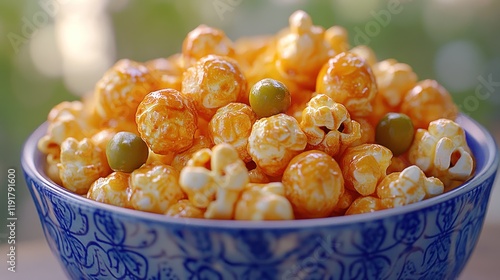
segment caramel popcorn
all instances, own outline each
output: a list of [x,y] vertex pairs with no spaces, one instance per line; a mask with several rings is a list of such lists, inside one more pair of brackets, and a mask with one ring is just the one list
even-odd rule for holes
[[209,120],[216,112],[220,108],[230,103],[248,99],[247,94],[247,84],[245,76],[242,73],[236,61],[227,57],[223,57],[214,55],[209,55],[199,60],[195,65],[187,69],[184,73],[181,92],[188,98],[193,101],[195,107],[199,115]]
[[336,25],[331,27],[326,30],[325,31],[324,36],[324,40],[328,43],[330,48],[333,52],[332,51],[332,56],[333,56],[340,53],[348,51],[350,47],[349,45],[348,34],[347,30],[344,27]]
[[335,101],[344,105],[353,117],[361,117],[368,116],[373,110],[371,103],[375,97],[377,92],[377,86],[375,78],[370,67],[366,61],[360,57],[350,52],[343,52],[328,60],[317,76],[316,92],[326,94]]
[[141,137],[156,154],[167,154],[171,152],[179,153],[186,150],[193,145],[194,135],[197,128],[197,112],[189,99],[179,92],[173,89],[165,89],[149,93],[142,101],[137,109],[136,120],[137,126]]
[[158,83],[158,88],[169,88],[181,91],[182,76],[184,71],[182,62],[182,57],[179,53],[166,58],[159,58],[151,60],[146,62],[145,65]]
[[383,204],[382,202],[379,198],[371,196],[362,196],[355,199],[346,211],[344,215],[351,215],[358,214],[369,213],[385,209]]
[[156,213],[165,213],[169,207],[181,199],[186,198],[178,182],[179,172],[171,166],[161,164],[151,165],[145,165],[133,171],[130,176],[130,203],[133,208],[138,210]]
[[350,189],[356,191],[361,195],[366,196],[374,194],[377,185],[386,175],[386,171],[391,162],[392,152],[386,147],[376,144],[363,144],[361,145],[347,148],[341,156],[339,163],[342,171],[345,182],[345,186]]
[[429,124],[428,130],[422,129],[418,129],[408,153],[409,161],[413,164],[417,165],[426,175],[437,177],[443,182],[446,187],[453,183],[453,181],[465,181],[472,175],[474,168],[474,158],[467,144],[464,130],[456,123],[447,119],[438,119]]
[[240,197],[236,203],[234,216],[235,220],[290,220],[294,219],[294,215],[291,203],[285,198],[283,184],[279,182],[273,182],[275,183],[263,184],[248,184],[242,192]]
[[419,82],[411,89],[406,94],[401,104],[401,112],[407,115],[411,118],[415,128],[427,128],[430,122],[442,118],[453,120],[455,119],[458,113],[458,109],[454,103],[451,96],[448,91],[435,80],[424,80]]
[[291,203],[295,214],[299,218],[317,218],[329,216],[335,208],[344,190],[344,180],[342,176],[342,172],[337,162],[329,155],[321,151],[315,150],[311,150],[302,153],[293,158],[284,172],[282,180],[285,190],[285,195]]
[[129,180],[130,174],[121,172],[114,172],[105,177],[101,177],[94,181],[86,194],[87,198],[100,202],[108,204],[122,207],[127,208],[131,208],[129,202],[128,194],[129,186]]
[[233,43],[225,34],[222,30],[204,25],[202,24],[195,28],[195,29],[188,33],[182,44],[182,54],[186,68],[190,66],[203,57],[210,55],[216,55],[233,57],[235,54]]
[[360,124],[355,121],[351,120],[349,113],[343,105],[334,101],[325,94],[318,94],[309,101],[302,114],[300,126],[303,131],[306,135],[309,149],[315,149],[323,151],[331,156],[335,156],[343,149],[361,138]]
[[270,176],[280,176],[283,172],[291,159],[305,149],[307,142],[307,137],[300,128],[298,122],[292,117],[282,113],[269,117],[260,119],[255,122],[248,140],[248,152],[255,163],[264,173]]
[[252,110],[248,105],[241,103],[232,103],[220,108],[212,118],[209,123],[209,134],[211,139],[214,144],[227,143],[232,145],[237,151],[241,159],[245,162],[251,161],[251,158],[247,150],[248,138],[251,132],[253,125],[257,118],[256,114]]
[[86,138],[79,141],[74,138],[70,137],[64,140],[61,145],[60,162],[57,166],[59,170],[59,175],[64,187],[78,194],[86,194],[92,183],[99,178],[108,175],[111,171],[107,163],[105,152]]
[[420,201],[443,193],[444,189],[443,183],[439,179],[432,177],[427,178],[420,168],[414,165],[412,165],[399,172],[395,172],[388,175],[377,185],[377,195],[381,200],[384,208],[390,208],[397,207]]
[[204,210],[200,208],[195,207],[188,199],[181,199],[174,204],[170,206],[165,214],[165,215],[174,217],[183,218],[204,218]]

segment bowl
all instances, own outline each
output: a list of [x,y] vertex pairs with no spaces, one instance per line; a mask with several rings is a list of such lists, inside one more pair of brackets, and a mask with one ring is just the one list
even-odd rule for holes
[[482,228],[499,161],[497,147],[493,138],[484,128],[467,116],[461,115],[456,121],[465,128],[468,143],[476,158],[477,163],[475,176],[459,187],[439,196],[402,207],[365,214],[317,219],[286,221],[231,221],[175,218],[102,204],[72,193],[53,183],[43,171],[43,156],[37,149],[37,142],[45,133],[48,124],[41,125],[27,140],[23,148],[22,165],[26,181],[37,210],[48,245],[69,278],[76,279],[323,279],[453,279],[458,277],[474,249]]

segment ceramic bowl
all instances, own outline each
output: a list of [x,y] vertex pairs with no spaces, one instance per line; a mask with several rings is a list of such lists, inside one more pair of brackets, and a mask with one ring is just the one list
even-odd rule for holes
[[51,181],[43,172],[42,155],[37,151],[36,144],[47,128],[46,124],[39,127],[29,138],[25,144],[22,157],[22,167],[48,243],[53,253],[59,260],[68,277],[75,279],[288,279],[455,279],[461,272],[475,247],[483,225],[491,191],[499,162],[497,147],[491,135],[481,126],[466,116],[460,116],[457,121],[466,129],[468,142],[477,160],[476,175],[463,185],[442,195],[417,203],[398,208],[360,215],[306,220],[261,222],[241,221],[220,221],[196,219],[183,219],[125,209],[92,201],[65,190]]

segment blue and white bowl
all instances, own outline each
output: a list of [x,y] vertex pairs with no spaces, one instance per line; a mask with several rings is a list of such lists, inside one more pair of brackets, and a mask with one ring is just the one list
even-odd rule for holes
[[42,155],[38,152],[36,143],[46,131],[46,124],[39,127],[29,138],[24,147],[22,163],[28,187],[34,200],[47,241],[54,255],[58,258],[68,277],[75,279],[249,279],[454,279],[460,274],[475,247],[482,228],[493,183],[499,163],[498,151],[494,140],[486,130],[468,117],[460,116],[458,122],[466,129],[468,142],[477,160],[476,176],[465,184],[443,195],[400,208],[352,216],[305,220],[266,222],[234,221],[222,221],[174,218],[116,207],[96,202],[74,194],[53,183],[43,172]]

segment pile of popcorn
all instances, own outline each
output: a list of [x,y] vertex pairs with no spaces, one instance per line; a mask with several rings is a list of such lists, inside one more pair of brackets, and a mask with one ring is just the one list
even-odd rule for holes
[[[38,149],[46,155],[46,172],[51,179],[70,191],[96,201],[133,209],[177,217],[248,220],[275,220],[317,218],[365,213],[414,203],[440,194],[461,184],[472,176],[474,171],[474,158],[466,142],[464,130],[454,121],[458,111],[449,93],[435,80],[419,80],[410,66],[392,59],[378,61],[371,49],[366,46],[349,46],[347,31],[339,25],[325,29],[314,25],[309,15],[301,10],[290,15],[289,26],[274,35],[231,40],[219,29],[201,25],[186,35],[180,53],[142,63],[126,59],[120,60],[104,74],[92,93],[81,100],[57,104],[49,113],[47,134],[38,142]],[[122,130],[140,135],[149,148],[148,160],[139,168],[131,172],[113,171],[107,163],[106,147],[111,138]],[[387,112],[400,112],[410,117],[416,129],[410,149],[397,157],[388,148],[375,143],[375,126]],[[248,103],[250,86],[265,78],[271,78],[284,83],[291,93],[291,105],[286,112],[259,118]]]

